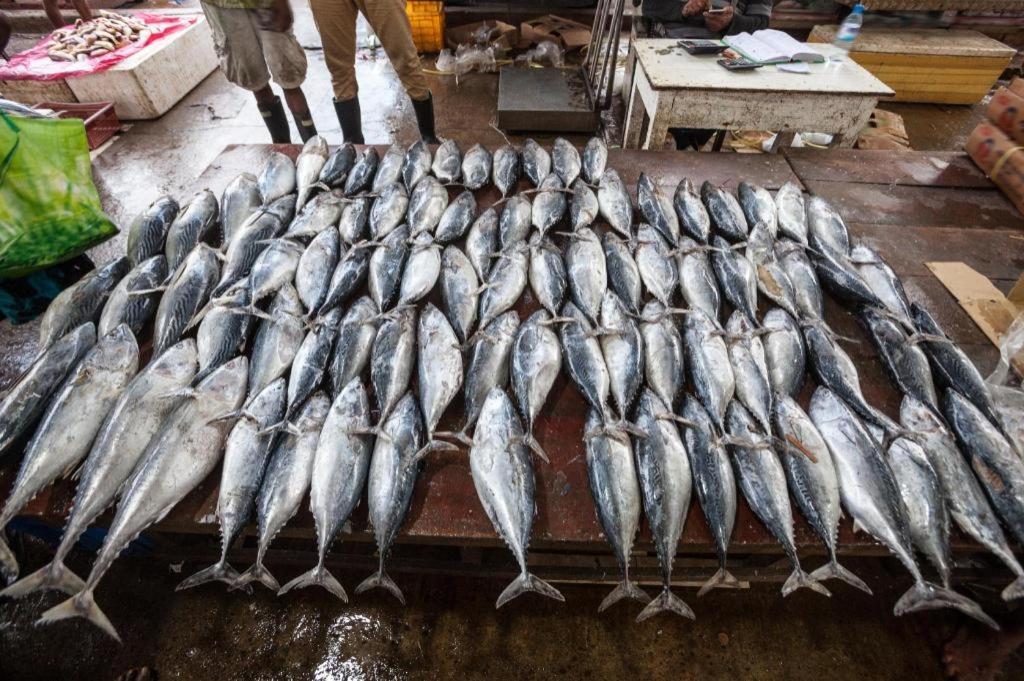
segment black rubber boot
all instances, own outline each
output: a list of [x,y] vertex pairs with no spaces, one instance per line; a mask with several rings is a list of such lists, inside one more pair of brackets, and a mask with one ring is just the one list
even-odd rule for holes
[[334,105],[343,136],[343,141],[355,144],[364,144],[364,140],[361,125],[361,115],[358,97],[354,97],[347,100],[334,100]]
[[287,116],[280,98],[275,96],[273,102],[269,105],[262,105],[258,103],[258,108],[271,136],[272,142],[276,144],[291,144],[291,139]]
[[412,104],[420,134],[424,142],[431,144],[436,144],[440,141],[436,138],[435,123],[432,95],[428,93],[428,97],[423,100],[412,100]]

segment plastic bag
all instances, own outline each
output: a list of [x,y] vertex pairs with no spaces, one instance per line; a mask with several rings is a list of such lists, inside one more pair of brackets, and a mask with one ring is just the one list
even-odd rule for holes
[[442,73],[460,75],[467,73],[474,70],[482,72],[492,72],[496,70],[496,61],[493,47],[484,48],[472,45],[459,45],[454,54],[448,49],[442,50],[435,63],[436,69]]
[[562,68],[564,65],[564,53],[560,46],[551,41],[543,41],[532,49],[520,55],[516,59],[517,62],[524,62],[538,64],[542,64],[546,63],[551,66],[557,68]]
[[15,277],[60,262],[78,254],[116,234],[118,230],[102,210],[98,194],[92,179],[91,164],[83,121],[76,119],[59,119],[16,117],[0,112],[0,277]]
[[1011,360],[1016,357],[1024,357],[1024,314],[1017,317],[1007,330],[1000,343],[1000,359],[995,369],[985,380],[1003,426],[1020,452],[1024,453],[1024,382],[1011,367]]

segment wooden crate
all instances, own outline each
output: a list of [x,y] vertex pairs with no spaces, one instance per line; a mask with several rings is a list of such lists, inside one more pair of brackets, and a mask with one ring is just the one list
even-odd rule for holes
[[[975,104],[984,97],[1015,55],[1014,49],[974,31],[933,29],[867,29],[861,32],[851,53],[851,58],[897,92],[892,101],[956,104]],[[812,31],[807,42],[832,43],[837,27],[833,25],[818,25]]]
[[31,106],[45,101],[67,103],[78,103],[77,98],[64,79],[49,81],[17,80],[0,80],[0,96]]

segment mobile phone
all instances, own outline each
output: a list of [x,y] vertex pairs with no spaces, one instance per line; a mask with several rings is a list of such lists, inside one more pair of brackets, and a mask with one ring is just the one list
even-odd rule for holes
[[716,14],[725,12],[725,7],[720,7],[722,8],[711,8],[706,11],[706,13],[711,14]]
[[693,55],[710,54],[719,54],[727,48],[721,41],[704,39],[680,39],[677,44],[689,53]]
[[736,59],[720,59],[716,62],[721,66],[731,71],[750,70],[759,68],[764,65],[759,62],[749,60],[742,58]]

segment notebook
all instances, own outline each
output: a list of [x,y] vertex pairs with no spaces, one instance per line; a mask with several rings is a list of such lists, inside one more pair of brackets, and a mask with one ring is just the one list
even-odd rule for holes
[[722,38],[724,43],[747,59],[766,64],[774,64],[790,62],[801,62],[818,63],[827,61],[823,55],[810,48],[805,44],[796,40],[784,32],[772,29],[766,29],[750,33],[746,32]]

